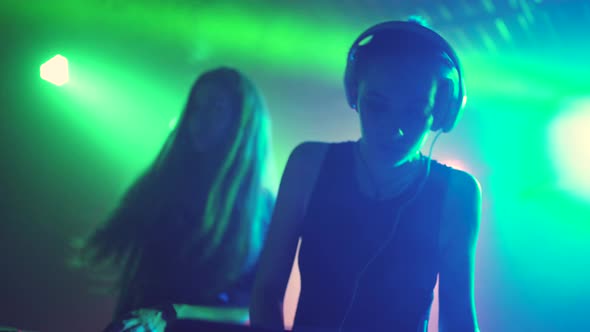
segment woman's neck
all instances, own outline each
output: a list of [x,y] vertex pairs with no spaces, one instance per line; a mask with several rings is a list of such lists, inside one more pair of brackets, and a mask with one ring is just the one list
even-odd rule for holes
[[404,169],[409,167],[414,161],[418,161],[421,157],[419,150],[414,154],[408,155],[400,159],[393,156],[387,156],[372,149],[361,139],[356,142],[358,152],[360,156],[372,173],[377,174],[388,174],[402,172]]
[[360,185],[360,189],[370,196],[379,199],[384,199],[396,196],[414,182],[416,178],[420,175],[420,165],[419,161],[421,156],[418,152],[415,156],[410,156],[401,161],[388,160],[379,156],[369,154],[365,155],[370,149],[363,150],[363,143],[360,141],[355,144],[356,166],[358,181]]

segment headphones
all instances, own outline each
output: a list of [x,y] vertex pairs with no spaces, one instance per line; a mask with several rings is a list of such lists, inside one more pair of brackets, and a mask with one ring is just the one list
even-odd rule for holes
[[378,35],[386,37],[387,34],[398,33],[412,39],[417,39],[427,45],[435,46],[452,65],[452,71],[455,77],[444,78],[438,87],[433,114],[434,119],[431,130],[436,131],[449,132],[456,126],[466,103],[465,85],[462,76],[462,70],[459,58],[451,46],[441,35],[417,22],[411,21],[388,21],[372,26],[360,35],[355,41],[349,51],[344,79],[344,84],[347,101],[351,108],[357,109],[358,89],[357,68],[357,61],[359,54],[366,45],[370,44],[372,39]]

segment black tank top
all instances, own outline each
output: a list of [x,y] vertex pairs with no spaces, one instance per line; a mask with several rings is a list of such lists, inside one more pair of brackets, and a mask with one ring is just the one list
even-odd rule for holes
[[[329,147],[308,205],[302,229],[302,239],[299,256],[299,265],[301,276],[301,291],[294,324],[295,331],[323,329],[333,330],[339,327],[351,302],[356,280],[363,268],[390,234],[393,224],[402,204],[415,194],[416,185],[394,199],[375,201],[361,194],[355,177],[354,158],[354,142],[333,144]],[[428,318],[438,271],[439,251],[439,224],[450,168],[432,160],[430,173],[424,185],[413,201],[402,210],[396,231],[391,241],[361,277],[354,302],[343,327],[343,331],[416,331],[423,329]],[[418,181],[425,180],[423,175]]]

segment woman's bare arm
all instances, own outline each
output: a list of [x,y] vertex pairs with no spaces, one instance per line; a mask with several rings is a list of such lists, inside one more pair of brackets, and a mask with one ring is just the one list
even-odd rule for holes
[[474,291],[475,255],[480,223],[481,209],[481,189],[476,179],[467,173],[460,171],[453,171],[452,176],[443,214],[441,233],[442,249],[439,285],[439,331],[479,331],[475,306]]
[[309,198],[319,171],[328,144],[321,143],[303,143],[293,150],[289,158],[282,178],[272,219],[259,263],[255,282],[250,310],[250,319],[253,326],[275,329],[284,329],[283,312],[283,299],[291,271],[301,230],[301,225]]

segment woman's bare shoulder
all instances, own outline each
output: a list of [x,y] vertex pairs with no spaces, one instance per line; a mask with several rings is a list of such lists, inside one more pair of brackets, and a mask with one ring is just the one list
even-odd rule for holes
[[289,188],[294,189],[302,196],[304,209],[307,205],[311,192],[315,186],[322,164],[330,144],[322,142],[304,142],[295,147],[290,156],[284,173],[281,185],[287,185]]
[[292,158],[297,158],[298,161],[302,161],[311,166],[312,167],[316,166],[322,162],[325,155],[331,143],[321,142],[309,141],[307,142],[303,142],[296,146],[291,155]]
[[443,231],[442,233],[445,244],[460,238],[464,239],[468,243],[472,242],[476,239],[480,224],[482,201],[482,194],[481,185],[474,175],[458,169],[451,168],[449,172],[449,179],[443,207]]

